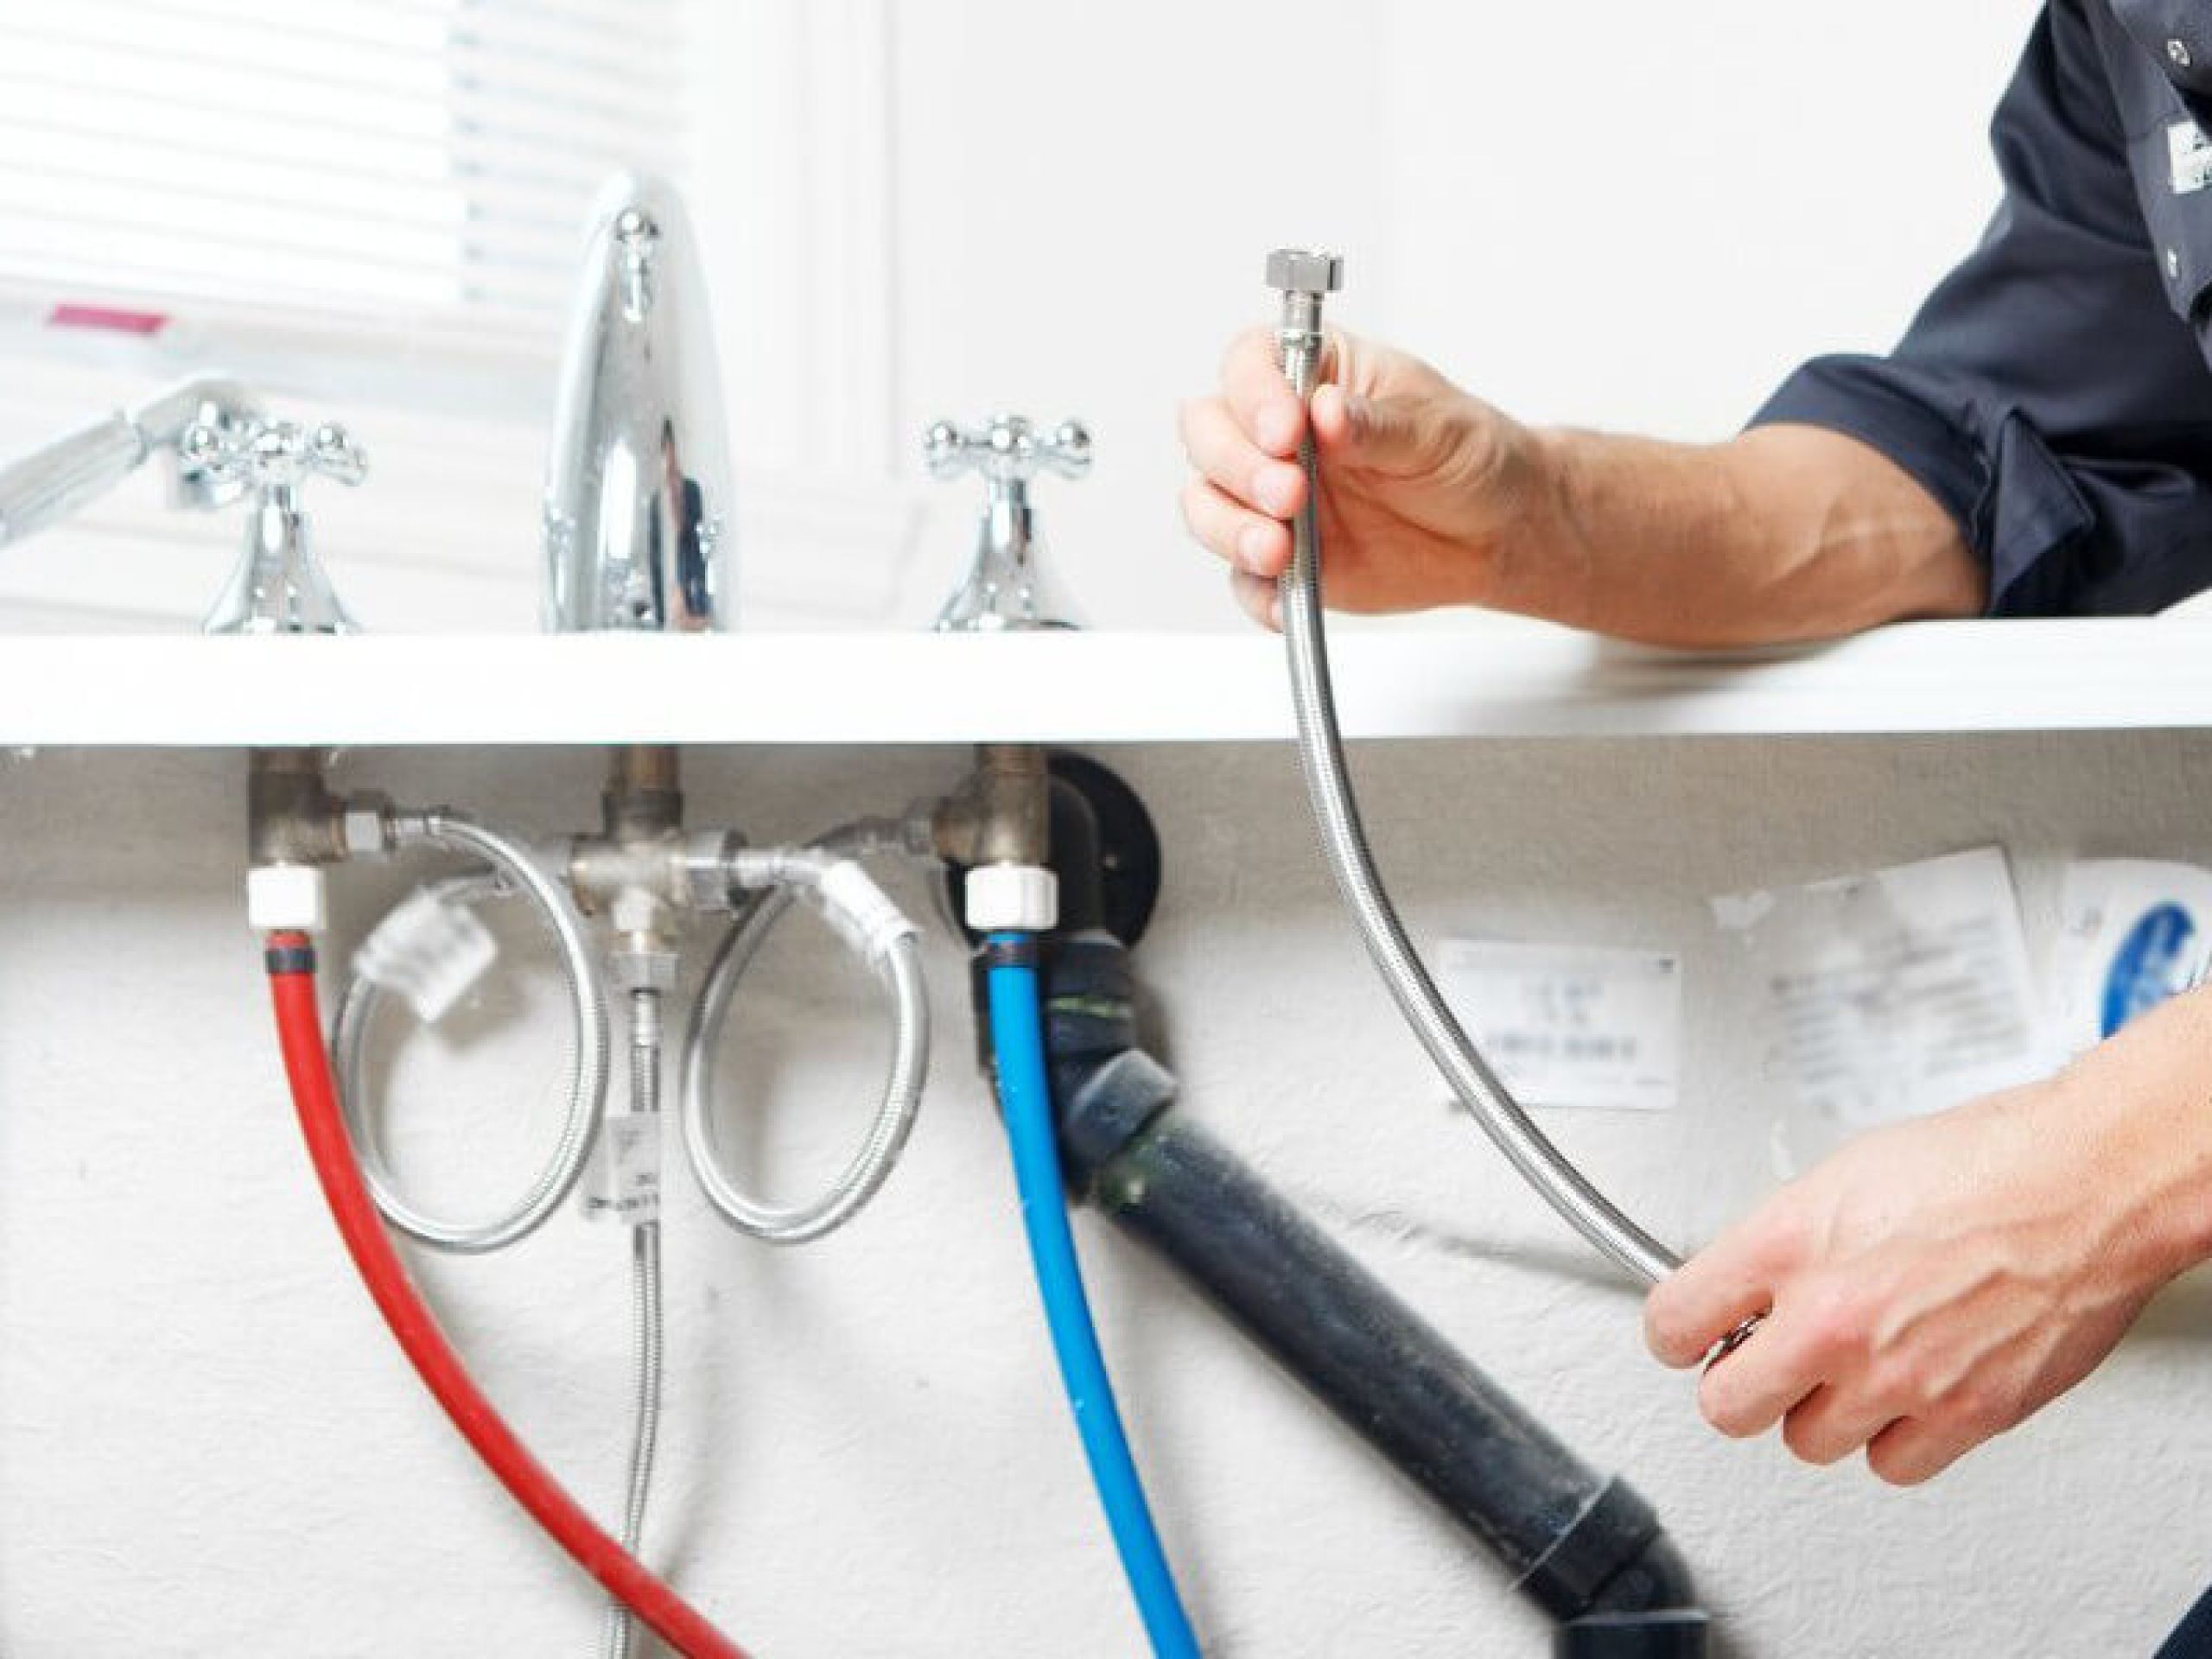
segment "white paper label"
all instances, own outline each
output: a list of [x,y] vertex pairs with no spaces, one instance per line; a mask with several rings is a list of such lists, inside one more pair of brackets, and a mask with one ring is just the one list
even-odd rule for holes
[[2133,860],[2080,861],[2068,866],[2062,886],[2060,927],[2048,973],[2050,1017],[2056,1035],[2069,1055],[2085,1051],[2118,1031],[2126,1022],[2199,981],[2212,946],[2212,871],[2184,864]]
[[1802,1109],[1848,1130],[1929,1113],[2045,1074],[2048,1046],[2040,1034],[2016,899],[2002,849],[1989,848],[1789,890],[1733,895],[1712,901],[1719,926],[1738,936],[1758,969],[1770,1073],[1789,1086]]
[[365,939],[353,957],[354,972],[383,989],[403,998],[424,1023],[437,1022],[482,976],[497,958],[497,942],[471,908],[424,888],[402,901]]
[[660,1198],[660,1152],[662,1115],[656,1113],[626,1112],[608,1114],[603,1120],[590,1181],[582,1201],[586,1217],[635,1224],[658,1220]]
[[1438,955],[1442,991],[1483,1054],[1522,1103],[1537,1106],[1656,1110],[1674,1107],[1678,1098],[1681,975],[1677,957],[1647,950],[1459,939],[1445,941]]

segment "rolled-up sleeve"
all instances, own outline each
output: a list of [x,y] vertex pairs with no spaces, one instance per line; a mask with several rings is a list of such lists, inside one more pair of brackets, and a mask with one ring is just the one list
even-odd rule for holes
[[1992,130],[2006,194],[1984,241],[1935,291],[1891,355],[1824,357],[1798,370],[1754,417],[1753,424],[1803,423],[1840,431],[1875,448],[1916,479],[1956,521],[1968,545],[1988,566],[1991,614],[2126,613],[2155,610],[2212,584],[2212,378],[2194,326],[2193,294],[2172,300],[2129,167],[2130,126],[2110,79],[2108,52],[2136,48],[2081,3],[2056,0],[2044,11]]

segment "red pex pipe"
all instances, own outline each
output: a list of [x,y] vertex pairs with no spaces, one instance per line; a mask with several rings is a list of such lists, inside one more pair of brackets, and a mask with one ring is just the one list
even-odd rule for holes
[[337,1103],[318,1007],[312,943],[304,933],[279,932],[268,938],[268,967],[280,1045],[298,1117],[315,1170],[341,1236],[378,1307],[409,1359],[462,1435],[518,1503],[571,1557],[685,1659],[746,1659],[741,1649],[600,1528],[531,1454],[473,1382],[407,1274],[365,1188]]

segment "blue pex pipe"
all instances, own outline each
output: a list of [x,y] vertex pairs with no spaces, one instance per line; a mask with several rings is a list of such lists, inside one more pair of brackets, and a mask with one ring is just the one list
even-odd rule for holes
[[[1001,1103],[1012,1151],[1025,1230],[1059,1370],[1099,1498],[1154,1652],[1162,1659],[1198,1659],[1200,1650],[1160,1543],[1130,1452],[1090,1315],[1066,1211],[1047,1077],[1036,971],[1026,963],[991,962],[988,970],[988,1007]],[[1028,935],[998,934],[988,944],[1018,950],[1033,945]]]

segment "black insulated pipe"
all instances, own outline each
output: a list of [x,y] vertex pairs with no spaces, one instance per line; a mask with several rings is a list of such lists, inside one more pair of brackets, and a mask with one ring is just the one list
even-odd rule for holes
[[[1162,1256],[1253,1341],[1498,1558],[1524,1592],[1556,1621],[1558,1659],[1705,1659],[1708,1619],[1696,1606],[1688,1569],[1649,1505],[1624,1482],[1593,1472],[1516,1402],[1217,1140],[1175,1112],[1176,1081],[1135,1043],[1133,976],[1126,948],[1096,926],[1058,937],[1045,966],[1046,1037],[1064,1173],[1071,1191]],[[1086,843],[1064,799],[1056,801],[1054,862]],[[1063,890],[1084,891],[1078,872],[1062,868]]]

